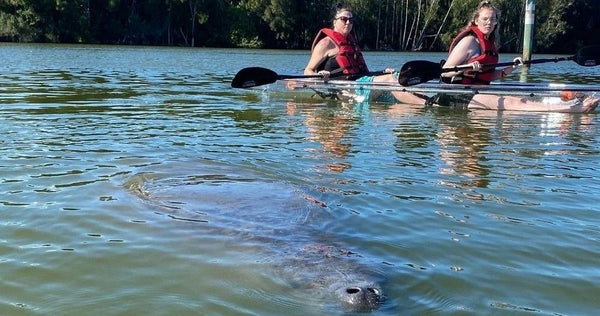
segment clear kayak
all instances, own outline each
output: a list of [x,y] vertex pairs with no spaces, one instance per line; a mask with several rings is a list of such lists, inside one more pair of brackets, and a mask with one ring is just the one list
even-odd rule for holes
[[285,79],[286,87],[293,89],[333,89],[342,90],[346,89],[351,90],[366,89],[404,92],[427,93],[475,94],[480,93],[502,95],[537,96],[562,96],[567,92],[600,93],[600,84],[596,85],[571,84],[557,83],[493,83],[489,85],[473,85],[449,84],[430,82],[412,86],[402,86],[398,84],[367,82],[360,82],[345,80],[331,80],[326,83],[320,79]]
[[[393,95],[393,101],[404,103],[415,103],[413,102],[403,102],[403,96],[416,95],[421,97],[424,104],[461,106],[473,110],[490,110],[519,111],[588,113],[594,111],[598,104],[600,93],[600,85],[567,84],[561,83],[520,83],[516,82],[506,83],[495,83],[488,85],[468,85],[431,82],[410,86],[402,86],[398,84],[350,81],[346,80],[332,80],[325,82],[319,79],[284,79],[286,88],[292,90],[311,90],[320,95],[330,96],[337,95],[352,99],[358,102],[368,101],[363,96],[371,94],[364,91],[378,91],[379,96],[383,92]],[[410,101],[415,98],[405,98]]]

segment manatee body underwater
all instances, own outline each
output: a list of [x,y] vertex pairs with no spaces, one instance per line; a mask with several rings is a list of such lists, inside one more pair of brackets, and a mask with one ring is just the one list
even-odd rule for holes
[[291,185],[278,181],[272,181],[263,175],[213,163],[208,163],[200,165],[164,167],[138,173],[130,178],[125,185],[128,190],[144,202],[157,214],[196,225],[198,230],[244,242],[251,241],[255,246],[253,250],[263,252],[274,272],[296,289],[300,289],[311,298],[308,302],[321,302],[341,312],[369,312],[379,309],[384,302],[384,293],[380,285],[384,280],[382,272],[370,262],[361,262],[365,259],[353,251],[338,246],[331,234],[322,234],[320,223],[325,220],[334,220],[335,214],[329,214],[325,206],[308,197]]

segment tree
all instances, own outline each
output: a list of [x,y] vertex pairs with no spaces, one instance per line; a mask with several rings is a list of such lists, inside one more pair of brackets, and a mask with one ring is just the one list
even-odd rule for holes
[[[331,26],[335,5],[339,0],[324,1],[320,0],[0,0],[0,40],[11,41],[163,45],[234,47],[309,48],[318,29]],[[403,50],[424,50],[445,51],[453,38],[469,21],[480,0],[344,0],[352,8],[355,16],[354,35],[364,48]],[[572,53],[585,45],[600,44],[600,0],[536,0],[534,50],[538,53]],[[515,52],[520,50],[522,45],[525,0],[494,0],[494,4],[502,11],[500,19],[500,43],[502,52]]]

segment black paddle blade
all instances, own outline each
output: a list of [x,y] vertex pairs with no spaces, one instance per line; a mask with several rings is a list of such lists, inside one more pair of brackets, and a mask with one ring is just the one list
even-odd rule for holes
[[403,65],[399,74],[398,81],[400,85],[405,86],[410,86],[415,85],[426,82],[439,77],[442,72],[442,68],[440,64],[434,62],[422,60],[417,60],[413,61],[409,61]]
[[269,69],[258,67],[247,67],[249,68],[244,68],[237,73],[230,84],[234,88],[248,88],[267,84],[274,83],[278,78],[278,74],[273,71]]
[[595,66],[600,65],[600,46],[587,46],[579,50],[577,54],[573,57],[573,61],[582,66]]

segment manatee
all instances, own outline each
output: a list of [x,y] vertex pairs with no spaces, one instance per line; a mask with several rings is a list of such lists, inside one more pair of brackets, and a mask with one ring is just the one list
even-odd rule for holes
[[298,276],[300,271],[309,271],[301,281],[306,282],[302,285],[312,290],[323,291],[334,296],[343,310],[347,312],[368,312],[379,309],[383,301],[383,292],[381,286],[376,280],[380,279],[373,270],[358,264],[355,259],[360,257],[356,253],[330,244],[317,243],[308,245],[299,250],[299,254],[295,260],[296,262],[287,261],[284,269],[296,270],[291,274]]
[[266,258],[277,258],[272,269],[294,287],[305,291],[312,297],[322,297],[325,302],[330,301],[344,312],[368,312],[379,309],[384,300],[384,293],[380,285],[381,273],[370,264],[361,263],[362,257],[356,253],[338,246],[322,236],[320,223],[325,219],[332,220],[332,215],[325,211],[325,204],[307,196],[291,185],[277,181],[266,180],[264,176],[213,164],[201,165],[195,164],[193,168],[178,166],[165,167],[166,173],[160,170],[140,173],[131,177],[125,187],[141,199],[159,214],[178,220],[198,223],[198,228],[212,235],[217,234],[258,245]]

